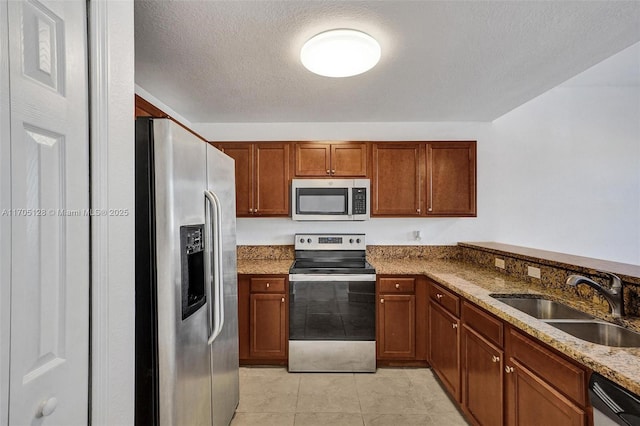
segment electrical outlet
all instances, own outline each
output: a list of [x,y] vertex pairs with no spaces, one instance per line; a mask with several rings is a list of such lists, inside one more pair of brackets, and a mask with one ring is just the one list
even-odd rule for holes
[[528,276],[539,279],[541,278],[541,275],[540,268],[529,266],[528,267]]
[[500,258],[495,258],[495,266],[502,269],[505,269],[505,260]]

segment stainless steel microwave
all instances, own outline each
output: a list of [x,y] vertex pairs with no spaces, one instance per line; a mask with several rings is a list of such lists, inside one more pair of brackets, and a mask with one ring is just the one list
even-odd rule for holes
[[292,179],[292,219],[298,221],[359,221],[368,220],[370,216],[370,179]]

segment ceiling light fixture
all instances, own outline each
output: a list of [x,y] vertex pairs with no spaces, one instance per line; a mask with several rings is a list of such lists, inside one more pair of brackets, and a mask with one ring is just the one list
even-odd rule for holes
[[320,33],[310,39],[303,45],[300,55],[302,64],[313,73],[329,77],[348,77],[363,73],[374,67],[379,61],[381,54],[381,47],[374,38],[360,31],[349,29],[337,29]]

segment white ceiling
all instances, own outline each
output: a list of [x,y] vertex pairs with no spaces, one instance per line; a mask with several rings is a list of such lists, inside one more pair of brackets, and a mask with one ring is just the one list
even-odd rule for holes
[[[387,1],[199,1],[135,0],[136,84],[194,123],[302,122],[491,121],[509,111],[640,40],[640,1]],[[382,60],[371,72],[343,79],[333,79],[312,74],[299,63],[299,51],[304,42],[313,35],[330,28],[354,28],[367,32],[381,42]]]

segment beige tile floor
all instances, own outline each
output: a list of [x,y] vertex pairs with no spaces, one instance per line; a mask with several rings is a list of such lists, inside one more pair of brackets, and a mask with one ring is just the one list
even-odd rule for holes
[[401,369],[381,368],[374,374],[363,373],[359,374],[347,373],[336,374],[320,373],[288,373],[285,368],[240,368],[240,402],[231,426],[310,426],[314,425],[329,426],[364,426],[445,425],[457,426],[467,424],[440,386],[429,369]]

